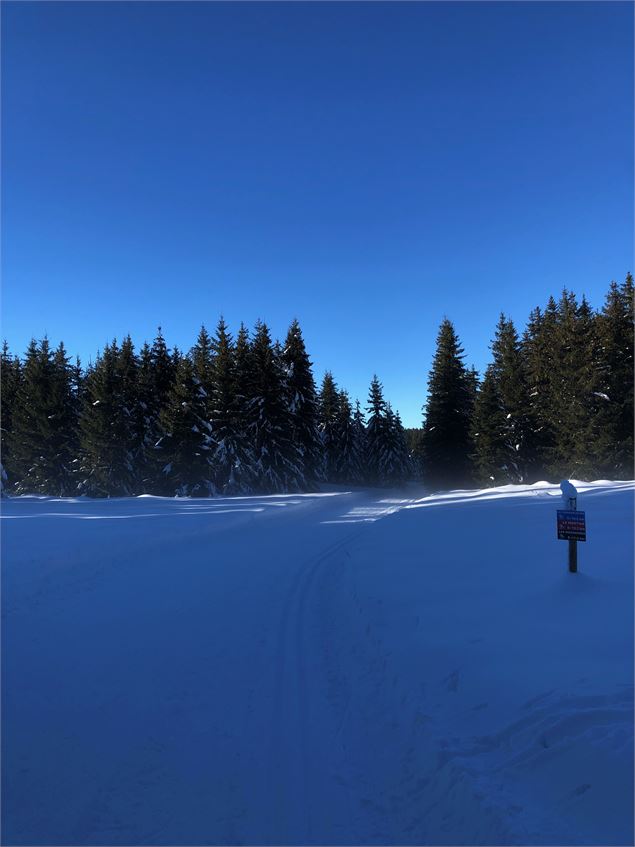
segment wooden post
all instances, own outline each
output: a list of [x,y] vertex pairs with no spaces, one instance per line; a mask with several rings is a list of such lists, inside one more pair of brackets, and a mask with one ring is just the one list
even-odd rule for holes
[[[577,540],[569,540],[568,545],[568,564],[569,572],[573,573],[577,572]],[[568,499],[568,507],[570,510],[577,511],[577,498],[573,497]]]

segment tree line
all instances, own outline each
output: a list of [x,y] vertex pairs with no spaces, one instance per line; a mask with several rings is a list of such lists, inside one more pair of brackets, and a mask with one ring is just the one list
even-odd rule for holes
[[148,494],[191,496],[314,491],[323,483],[387,485],[420,478],[433,488],[502,484],[564,478],[631,478],[633,474],[633,279],[630,273],[622,284],[612,282],[600,312],[568,291],[531,312],[522,336],[508,317],[500,315],[491,348],[492,359],[482,376],[465,364],[465,354],[452,322],[442,320],[430,374],[422,428],[405,431],[399,415],[385,399],[381,382],[374,376],[364,409],[327,372],[318,390],[298,321],[292,323],[283,344],[273,340],[266,324],[259,321],[251,334],[242,324],[234,339],[222,317],[212,337],[203,326],[191,351],[169,350],[162,333],[136,351],[130,336],[106,345],[87,369],[69,357],[63,343],[53,350],[47,339],[32,340],[23,358],[10,354],[5,342],[1,355],[1,446],[4,491],[58,495],[121,496]]
[[443,320],[438,336],[437,348],[429,378],[423,430],[408,431],[408,441],[420,473],[432,486],[447,487],[475,484],[486,486],[567,478],[588,479],[625,479],[633,477],[633,277],[629,272],[623,284],[611,283],[602,310],[594,311],[584,297],[579,303],[573,293],[564,289],[558,301],[551,297],[544,309],[534,308],[521,337],[510,319],[501,313],[491,347],[492,359],[481,378],[464,364],[464,353],[451,321]]
[[222,317],[212,337],[203,325],[193,348],[187,353],[168,348],[160,328],[156,339],[136,352],[131,337],[107,344],[87,370],[70,360],[63,342],[53,351],[47,339],[31,341],[23,360],[10,354],[5,343],[2,353],[2,458],[5,490],[13,492],[104,497],[145,494],[190,496],[315,491],[322,482],[379,485],[402,481],[413,474],[401,418],[384,399],[381,382],[373,377],[365,414],[327,371],[318,392],[298,321],[292,322],[283,345],[273,341],[267,324],[259,322],[251,335],[242,324],[235,340]]

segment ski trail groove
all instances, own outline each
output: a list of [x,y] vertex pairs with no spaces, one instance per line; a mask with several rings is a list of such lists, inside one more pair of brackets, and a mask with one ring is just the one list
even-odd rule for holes
[[326,547],[318,556],[300,568],[286,597],[278,630],[276,654],[278,658],[272,707],[272,727],[268,771],[274,784],[274,796],[272,806],[271,832],[276,834],[279,843],[281,831],[285,833],[286,841],[305,843],[311,840],[313,832],[312,804],[316,801],[315,792],[311,790],[311,755],[309,739],[310,729],[311,701],[307,686],[306,665],[312,659],[311,641],[307,638],[307,608],[312,586],[323,564],[361,535],[367,527],[363,527]]

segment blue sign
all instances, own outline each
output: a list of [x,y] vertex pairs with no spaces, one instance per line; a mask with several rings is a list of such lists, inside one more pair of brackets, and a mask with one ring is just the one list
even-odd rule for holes
[[572,510],[557,510],[557,528],[558,540],[586,541],[586,533],[585,512]]

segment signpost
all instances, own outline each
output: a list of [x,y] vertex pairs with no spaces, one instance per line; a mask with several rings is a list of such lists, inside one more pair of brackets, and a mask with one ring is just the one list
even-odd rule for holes
[[577,511],[577,491],[573,485],[567,481],[563,481],[560,486],[567,508],[557,511],[557,534],[558,540],[567,540],[569,545],[568,558],[569,572],[573,573],[577,572],[577,541],[586,542],[586,532],[585,511]]

